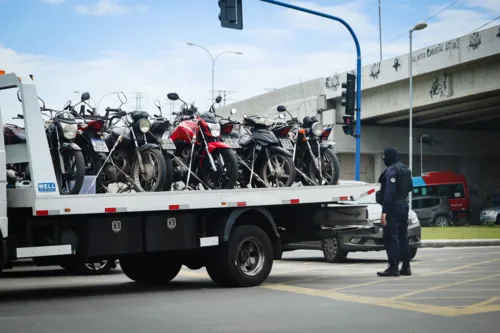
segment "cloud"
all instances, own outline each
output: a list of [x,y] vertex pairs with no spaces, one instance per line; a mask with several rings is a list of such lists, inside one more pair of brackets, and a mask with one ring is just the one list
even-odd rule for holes
[[[99,54],[93,54],[83,61],[71,60],[71,56],[49,57],[39,54],[22,53],[0,46],[0,56],[2,67],[23,77],[34,73],[38,93],[53,108],[61,107],[68,99],[79,100],[73,91],[89,91],[96,102],[104,95],[112,91],[124,91],[130,100],[126,106],[129,110],[134,107],[133,92],[140,91],[146,98],[143,102],[144,108],[150,112],[154,111],[153,100],[161,99],[164,109],[169,110],[165,97],[168,92],[176,92],[187,101],[196,100],[201,111],[208,107],[211,85],[211,62],[205,51],[194,47],[187,46],[185,42],[201,44],[209,49],[214,56],[226,50],[241,51],[243,55],[224,54],[217,61],[215,68],[215,89],[234,91],[230,97],[240,100],[265,93],[267,88],[279,88],[317,78],[328,76],[355,68],[355,50],[351,38],[341,38],[339,31],[349,36],[342,26],[337,29],[327,20],[297,13],[284,9],[280,15],[286,15],[291,24],[277,27],[264,26],[254,29],[246,29],[241,32],[241,43],[223,43],[207,44],[202,37],[165,44],[152,46],[153,50],[131,51],[127,52],[115,45]],[[491,19],[489,13],[469,7],[447,9],[429,22],[429,28],[414,34],[414,50],[450,39],[460,37]],[[356,32],[360,31],[364,66],[378,61],[378,30],[376,26],[377,16],[371,14],[361,0],[342,5],[322,7],[314,3],[301,3],[305,6],[341,16],[353,22]],[[130,13],[138,8],[123,5],[118,1],[101,0],[86,8],[88,15],[117,15]],[[408,34],[383,48],[384,58],[401,55],[408,52]],[[14,93],[5,98],[4,92],[0,92],[0,106],[10,114],[19,114],[20,108]],[[312,48],[297,47],[296,35],[304,31],[315,38],[311,40],[320,46]],[[115,96],[107,96],[101,104],[101,113],[104,107],[117,105]],[[320,28],[324,29],[327,34],[336,34],[338,43],[329,43]],[[407,27],[402,27],[402,31],[393,31],[392,35],[383,37],[388,41],[404,32]],[[421,18],[415,17],[415,22],[437,12],[435,8],[429,7],[429,13],[423,13]],[[481,0],[488,6],[492,0]],[[365,55],[375,50],[371,56]]]
[[[500,0],[466,0],[466,4],[469,8],[482,9],[486,11],[490,14],[496,14],[500,13]],[[493,18],[492,16],[491,19]]]
[[42,2],[53,5],[58,5],[63,3],[67,1],[65,0],[41,0]]
[[84,15],[105,16],[117,16],[127,14],[134,12],[139,12],[146,13],[148,9],[144,6],[140,5],[132,5],[128,6],[120,4],[120,0],[99,0],[93,5],[84,5],[76,6],[75,9],[80,13]]

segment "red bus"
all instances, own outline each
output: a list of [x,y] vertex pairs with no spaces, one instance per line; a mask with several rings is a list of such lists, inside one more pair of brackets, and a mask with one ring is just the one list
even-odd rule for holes
[[413,192],[413,196],[433,196],[448,197],[449,204],[452,210],[454,221],[465,218],[468,218],[470,214],[470,199],[469,190],[465,176],[463,175],[447,171],[438,171],[434,172],[428,172],[423,174],[419,177],[413,177],[413,184],[414,188]]

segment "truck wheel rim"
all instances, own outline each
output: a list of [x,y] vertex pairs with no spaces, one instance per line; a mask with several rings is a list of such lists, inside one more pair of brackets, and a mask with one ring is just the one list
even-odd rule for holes
[[337,241],[334,237],[333,239],[326,239],[325,242],[324,250],[327,257],[332,258],[334,257],[337,251]]
[[436,226],[447,226],[448,222],[446,218],[444,217],[438,217],[436,220]]
[[253,238],[246,238],[241,244],[238,249],[237,258],[237,263],[241,271],[246,275],[250,276],[254,276],[260,273],[264,265],[265,260],[265,256],[262,245],[257,239]]

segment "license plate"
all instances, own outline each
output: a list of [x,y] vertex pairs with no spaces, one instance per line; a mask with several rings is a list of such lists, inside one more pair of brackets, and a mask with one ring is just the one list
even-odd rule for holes
[[109,151],[109,150],[104,140],[95,139],[91,139],[93,147],[95,152],[99,152],[108,153]]
[[225,138],[224,141],[232,148],[240,148],[239,139],[227,138]]
[[280,139],[280,141],[283,147],[288,150],[293,150],[294,148],[292,142],[288,139]]
[[176,150],[176,147],[172,139],[169,138],[169,139],[163,141],[162,146],[163,149],[166,150]]

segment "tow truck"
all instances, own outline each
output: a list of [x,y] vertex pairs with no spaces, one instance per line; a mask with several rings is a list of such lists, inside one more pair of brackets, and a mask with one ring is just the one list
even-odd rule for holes
[[[26,138],[26,143],[5,145],[3,135],[0,141],[0,263],[0,270],[12,268],[17,261],[31,257],[37,265],[62,265],[118,258],[123,273],[130,279],[140,283],[166,283],[175,278],[183,266],[195,270],[205,267],[212,280],[218,285],[238,287],[256,286],[264,282],[272,270],[273,260],[280,259],[284,245],[300,241],[313,241],[334,237],[343,232],[366,234],[376,233],[378,229],[369,222],[367,208],[363,205],[341,205],[341,201],[354,200],[373,192],[375,185],[367,184],[218,190],[177,191],[106,194],[84,194],[62,195],[59,191],[47,141],[34,80],[20,78],[14,73],[0,74],[0,90],[18,89],[21,96]],[[28,163],[32,186],[6,187],[6,164]]]

